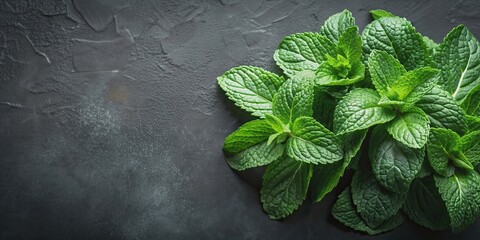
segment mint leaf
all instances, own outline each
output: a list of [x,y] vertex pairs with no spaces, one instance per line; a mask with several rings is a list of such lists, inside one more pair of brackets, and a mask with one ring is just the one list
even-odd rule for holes
[[371,161],[373,173],[381,185],[387,189],[394,192],[403,193],[407,192],[411,183],[421,169],[424,158],[424,149],[418,149],[410,148],[392,138],[386,131],[384,127],[376,127],[372,134],[370,139],[369,156]]
[[379,9],[375,10],[371,10],[370,12],[374,20],[375,20],[385,17],[394,17],[396,16],[391,13],[385,10]]
[[338,161],[330,164],[317,165],[313,167],[313,175],[310,183],[312,191],[312,197],[315,202],[319,202],[330,192],[336,187],[340,179],[343,175],[352,158],[356,155],[360,148],[366,136],[367,130],[362,130],[347,135],[344,137],[343,142],[344,155],[342,161]]
[[303,72],[288,80],[284,83],[275,96],[273,100],[273,114],[286,124],[291,123],[297,118],[301,116],[312,116],[313,112],[312,106],[313,102],[313,71],[310,75],[308,72]]
[[430,55],[434,55],[437,47],[438,47],[438,44],[428,37],[427,36],[423,36],[423,39],[428,49]]
[[338,197],[338,199],[335,203],[332,210],[332,214],[338,221],[355,230],[365,232],[370,235],[374,235],[392,230],[401,225],[404,221],[403,214],[399,213],[393,217],[387,220],[376,228],[369,227],[361,217],[357,211],[356,207],[353,202],[351,194],[351,190],[348,186]]
[[460,148],[465,157],[474,165],[477,165],[480,161],[480,131],[475,131],[467,134],[461,137],[459,142]]
[[426,177],[428,178],[417,179],[412,183],[403,207],[403,210],[410,219],[416,223],[432,230],[441,230],[449,227],[450,223],[449,216],[444,202],[440,195],[432,177]]
[[339,36],[343,33],[348,29],[355,26],[355,20],[353,17],[351,12],[347,10],[344,10],[341,12],[333,15],[327,19],[322,27],[321,26],[320,32],[323,36],[327,37],[330,41],[335,42],[339,41]]
[[353,177],[351,185],[352,199],[357,208],[358,213],[368,226],[372,228],[376,228],[397,214],[401,207],[406,196],[406,194],[402,194],[389,191],[381,186],[373,174],[370,170],[360,170],[362,171],[357,171]]
[[468,132],[471,132],[480,130],[480,117],[467,115],[465,119],[466,119],[467,124]]
[[302,161],[307,163],[320,164],[325,164],[339,161],[343,156],[342,145],[335,135],[326,128],[311,117],[300,117],[295,120],[292,129],[292,135],[287,142],[287,155],[298,161]]
[[432,128],[430,131],[429,140],[427,144],[427,149],[428,159],[433,169],[439,174],[443,176],[447,177],[451,176],[454,172],[454,168],[451,164],[449,155],[451,155],[452,151],[456,144],[456,142],[460,140],[460,136],[456,133],[448,129],[436,128]]
[[274,162],[268,166],[264,174],[262,187],[260,192],[264,210],[268,214],[271,219],[280,219],[289,215],[300,206],[305,199],[307,192],[309,183],[312,173],[311,165],[303,162],[296,161],[293,159],[286,157]]
[[480,116],[480,85],[478,85],[469,92],[466,97],[464,101],[462,102],[461,107],[465,110],[466,114]]
[[261,142],[266,140],[270,135],[275,133],[275,131],[270,124],[270,123],[265,120],[254,120],[244,124],[237,130],[231,134],[225,139],[224,148],[225,151],[231,153],[237,153],[254,145]]
[[474,87],[480,84],[480,74],[477,73],[480,71],[480,51],[478,42],[470,31],[465,26],[461,25],[449,32],[443,41],[436,50],[434,57],[437,68],[441,70],[441,77],[439,80],[439,84],[446,90],[453,95],[456,100],[461,102]]
[[338,104],[334,113],[334,130],[339,135],[360,130],[365,129],[374,125],[387,122],[395,118],[395,113],[389,109],[377,106],[377,103],[380,98],[374,90],[368,89],[358,88],[347,94]]
[[282,156],[285,149],[285,146],[281,144],[269,144],[265,141],[244,150],[232,156],[227,158],[227,162],[231,168],[240,171],[251,168],[256,167],[263,166],[269,164],[277,159]]
[[337,53],[337,48],[332,41],[318,33],[307,32],[301,33],[290,35],[284,38],[275,52],[274,59],[279,67],[284,71],[285,75],[292,77],[301,71],[308,70],[315,71],[322,62],[326,60],[326,55],[328,54],[334,57]]
[[[416,93],[421,89],[417,88],[423,83],[424,83],[431,79],[437,79],[433,77],[435,77],[438,72],[439,71],[430,67],[421,67],[407,72],[396,81],[391,90],[398,96],[398,100],[406,100],[407,96],[411,98],[412,93]],[[421,98],[421,96],[433,88],[435,81],[431,81],[426,88],[422,88],[418,95],[413,102],[415,102]]]
[[480,212],[480,176],[478,172],[474,171],[464,171],[460,172],[457,172],[450,177],[446,177],[434,176],[435,182],[442,198],[445,202],[450,218],[451,225],[453,232],[458,232],[464,229],[473,223]]
[[431,127],[452,129],[454,131],[461,134],[466,130],[466,124],[464,115],[464,112],[449,93],[439,87],[436,86],[431,89],[431,91],[426,93],[422,97],[415,105],[420,108],[428,115],[430,119],[430,123]]
[[333,129],[333,115],[335,107],[337,103],[336,97],[332,95],[327,87],[314,87],[313,113],[313,117],[319,122],[326,127],[331,130]]
[[338,75],[338,70],[332,66],[327,62],[323,62],[319,67],[316,72],[316,84],[320,85],[331,86],[337,86],[350,85],[354,83],[358,82],[364,79],[365,71],[365,66],[359,61],[354,64],[350,66],[347,75],[343,76]]
[[283,77],[281,77],[273,73],[267,71],[260,68],[248,66],[238,66],[226,72],[221,76],[217,78],[219,86],[223,89],[230,100],[234,101],[234,104],[245,110],[250,112],[255,116],[262,117],[267,113],[272,113],[272,101],[273,97],[284,81]]
[[402,76],[407,72],[401,63],[391,55],[384,51],[377,50],[373,50],[370,55],[368,62],[369,69],[372,81],[377,91],[380,95],[386,96],[393,100],[395,96],[390,96],[391,89],[395,82]]
[[417,33],[414,27],[406,19],[397,17],[383,17],[368,24],[363,31],[362,37],[364,49],[364,53],[368,55],[375,49],[385,51],[399,60],[406,70],[412,70],[419,67],[429,66],[430,62],[429,53],[421,35]]
[[338,46],[339,54],[343,55],[347,59],[351,62],[358,61],[360,61],[362,56],[362,41],[361,37],[359,33],[358,27],[354,26],[345,30],[340,36],[338,42]]
[[430,124],[429,126],[429,117],[420,109],[416,108],[409,112],[403,113],[398,114],[392,121],[387,124],[387,129],[389,133],[393,136],[393,138],[411,148],[422,148],[428,140]]

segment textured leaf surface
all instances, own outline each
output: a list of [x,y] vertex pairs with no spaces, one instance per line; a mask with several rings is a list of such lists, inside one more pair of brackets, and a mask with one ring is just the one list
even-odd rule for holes
[[478,86],[471,90],[462,103],[461,107],[463,108],[468,115],[480,116],[480,85],[478,85]]
[[319,123],[312,117],[300,117],[293,123],[292,132],[293,136],[290,137],[287,142],[287,152],[290,157],[298,161],[302,161],[307,163],[320,164],[325,164],[335,162],[341,160],[343,156],[342,146],[340,140],[329,130]]
[[480,212],[480,176],[478,172],[474,171],[468,171],[458,172],[458,171],[450,177],[446,177],[434,176],[436,185],[446,205],[446,207],[449,213],[451,225],[453,232],[459,232],[474,222]]
[[243,109],[252,113],[252,115],[262,117],[267,113],[272,113],[272,100],[275,94],[285,80],[281,77],[273,73],[267,71],[260,68],[248,66],[238,66],[226,72],[221,76],[217,78],[219,86],[224,90],[229,99],[231,99],[238,106]]
[[380,185],[372,172],[368,170],[361,170],[356,172],[353,177],[351,185],[352,197],[354,203],[357,207],[357,210],[359,214],[368,226],[372,228],[376,228],[389,219],[396,215],[400,208],[401,208],[406,195],[389,191]]
[[402,76],[407,72],[401,63],[391,55],[384,51],[377,50],[373,50],[370,55],[368,62],[369,69],[373,84],[380,95],[391,97],[389,94],[394,83]]
[[339,38],[340,35],[348,29],[355,26],[355,20],[353,17],[351,12],[347,10],[345,10],[341,12],[333,15],[327,19],[322,27],[321,26],[320,32],[321,34],[329,39],[333,42],[337,42]]
[[365,66],[359,60],[354,64],[353,64],[347,76],[344,77],[337,75],[336,69],[333,68],[328,62],[324,62],[320,65],[315,74],[316,76],[316,84],[320,85],[331,86],[337,86],[350,85],[360,81],[364,79],[365,73]]
[[344,156],[342,160],[334,163],[330,164],[317,165],[313,167],[313,174],[311,182],[312,196],[314,201],[317,202],[321,201],[324,197],[336,187],[340,179],[343,175],[352,158],[356,155],[360,148],[366,136],[367,130],[362,130],[346,135],[343,141],[344,152]]
[[428,140],[430,126],[428,117],[422,110],[418,110],[399,114],[397,117],[387,124],[387,129],[389,133],[393,136],[393,138],[411,148],[422,148]]
[[280,219],[289,215],[300,206],[305,199],[307,192],[309,183],[312,173],[311,166],[303,162],[296,161],[287,157],[274,162],[268,166],[264,174],[262,187],[260,192],[261,196],[261,200],[264,209],[271,219]]
[[476,131],[469,133],[466,135],[461,137],[459,144],[462,152],[469,161],[474,165],[478,164],[480,161],[480,131]]
[[403,207],[404,211],[411,220],[420,225],[433,230],[441,230],[449,227],[450,223],[449,216],[444,202],[440,195],[432,177],[417,179],[412,183]]
[[467,125],[468,131],[469,132],[477,131],[480,130],[480,117],[467,115],[466,118]]
[[458,101],[462,101],[471,89],[480,84],[480,50],[478,42],[470,31],[465,26],[461,25],[452,30],[445,38],[443,42],[438,47],[435,52],[434,58],[437,68],[441,70],[441,77],[439,80],[439,84],[452,95]]
[[286,124],[291,123],[297,118],[301,116],[313,116],[313,110],[312,106],[313,102],[313,73],[309,76],[306,72],[305,75],[298,75],[286,81],[279,90],[275,96],[273,100],[273,114],[281,120]]
[[415,105],[419,107],[428,115],[430,119],[430,123],[431,127],[452,129],[454,131],[461,134],[466,130],[466,123],[465,121],[464,112],[461,108],[455,101],[451,95],[440,87],[435,86],[420,99]]
[[266,120],[254,120],[244,124],[237,130],[231,134],[225,139],[224,150],[230,153],[237,153],[254,145],[266,140],[270,135],[276,132],[272,127],[270,123]]
[[414,27],[406,19],[397,17],[384,17],[374,21],[365,27],[362,36],[364,51],[364,53],[368,55],[375,49],[385,51],[397,58],[404,67],[408,70],[412,70],[419,67],[428,66],[430,62],[429,53],[421,35],[417,33]]
[[376,228],[372,228],[367,225],[361,217],[357,211],[356,207],[353,202],[351,191],[348,186],[338,197],[338,198],[332,209],[332,213],[335,219],[336,219],[345,225],[355,230],[368,233],[370,235],[375,235],[380,233],[389,231],[394,229],[401,225],[404,221],[403,214],[399,213],[393,217],[387,220]]
[[284,151],[285,146],[281,144],[268,144],[265,140],[264,142],[257,144],[238,153],[232,156],[227,158],[227,162],[231,168],[240,171],[251,168],[256,167],[267,165],[281,157]]
[[371,161],[373,173],[381,185],[391,191],[402,193],[407,192],[411,183],[421,169],[424,158],[424,149],[416,149],[410,148],[392,138],[383,127],[376,127],[371,136],[369,148],[369,156]]
[[274,59],[279,67],[282,69],[287,76],[291,77],[302,71],[307,70],[315,71],[321,63],[327,58],[324,56],[328,54],[334,57],[337,53],[337,47],[332,41],[318,33],[308,32],[301,33],[290,35],[284,38],[275,52]]
[[371,10],[370,12],[374,20],[375,20],[379,19],[383,17],[394,17],[396,16],[391,13],[385,10],[379,9],[376,10]]
[[361,37],[359,34],[358,27],[354,26],[345,30],[340,36],[338,42],[338,48],[339,54],[341,54],[345,57],[352,63],[355,61],[359,61],[361,60],[362,52],[362,42]]
[[451,130],[439,128],[431,128],[429,138],[427,145],[427,149],[428,159],[433,169],[439,174],[443,176],[451,176],[455,170],[451,163],[450,164],[449,156],[451,152],[455,146],[458,140],[459,142],[460,136]]
[[334,117],[334,130],[339,135],[367,128],[374,125],[387,122],[395,118],[395,113],[389,109],[377,106],[377,104],[380,98],[374,90],[358,88],[347,94],[338,104],[335,110]]

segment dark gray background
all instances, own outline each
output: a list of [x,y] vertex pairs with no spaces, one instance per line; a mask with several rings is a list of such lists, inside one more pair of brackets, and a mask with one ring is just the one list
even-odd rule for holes
[[420,32],[438,41],[454,26],[464,22],[475,35],[480,36],[480,4],[477,0],[461,1],[291,1],[228,0],[214,1],[144,1],[58,0],[52,1],[0,0],[0,239],[350,239],[479,239],[480,222],[456,236],[448,232],[432,232],[408,222],[395,231],[375,237],[355,233],[337,223],[329,214],[339,189],[319,204],[312,205],[308,201],[292,216],[281,222],[269,220],[261,209],[258,193],[261,169],[239,173],[232,171],[225,162],[221,147],[225,137],[242,123],[252,118],[228,101],[216,84],[216,77],[232,67],[242,64],[264,67],[279,73],[272,60],[272,54],[283,36],[296,32],[317,31],[327,17],[346,8],[353,12],[361,29],[370,21],[369,10],[383,8],[410,19]]

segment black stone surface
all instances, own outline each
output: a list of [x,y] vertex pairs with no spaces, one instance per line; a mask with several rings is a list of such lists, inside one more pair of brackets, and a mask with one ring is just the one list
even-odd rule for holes
[[353,232],[337,223],[330,215],[330,209],[340,189],[331,194],[320,204],[305,203],[294,215],[283,221],[272,221],[262,212],[258,193],[262,168],[237,174],[226,165],[221,148],[225,137],[242,123],[252,118],[228,101],[216,84],[216,77],[232,67],[242,64],[260,66],[279,73],[272,59],[273,52],[283,36],[296,32],[317,31],[327,17],[346,8],[353,12],[361,29],[370,21],[368,10],[382,8],[410,19],[419,31],[439,42],[453,26],[463,23],[480,38],[480,3],[475,0],[453,1],[351,1],[341,0],[319,1],[282,0],[272,1],[250,0],[193,1],[181,0],[162,1],[100,0],[1,0],[0,5],[0,239],[480,239],[480,222],[455,236],[448,231],[432,232],[408,222],[394,231],[374,237]]

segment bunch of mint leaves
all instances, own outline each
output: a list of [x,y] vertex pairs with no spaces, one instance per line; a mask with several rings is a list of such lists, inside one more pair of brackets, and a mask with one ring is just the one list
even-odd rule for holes
[[229,166],[238,171],[266,165],[260,196],[263,208],[271,219],[282,219],[293,213],[304,201],[309,191],[314,202],[319,202],[336,187],[347,168],[354,172],[350,185],[339,196],[332,210],[333,217],[352,229],[373,235],[394,229],[404,222],[407,217],[417,224],[433,230],[451,228],[453,232],[461,231],[474,222],[480,210],[480,43],[465,26],[461,25],[451,30],[440,45],[418,33],[409,21],[383,10],[372,10],[373,21],[360,34],[350,11],[346,10],[329,17],[318,32],[297,33],[284,38],[275,52],[274,60],[283,71],[284,77],[253,66],[238,66],[218,77],[218,84],[235,104],[260,119],[247,122],[225,139],[224,148]]

